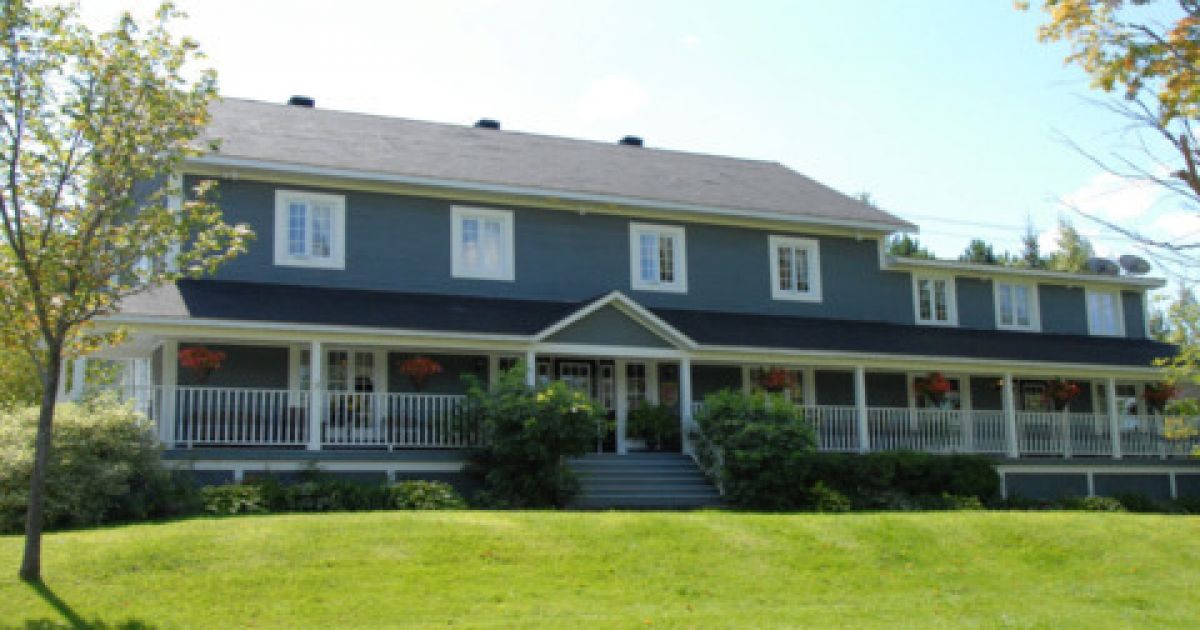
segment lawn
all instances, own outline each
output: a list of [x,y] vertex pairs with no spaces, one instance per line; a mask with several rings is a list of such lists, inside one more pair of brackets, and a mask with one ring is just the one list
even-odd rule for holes
[[984,512],[823,515],[760,515],[714,512],[678,513],[395,512],[198,519],[54,534],[46,538],[46,589],[37,590],[15,579],[22,539],[0,536],[0,627],[68,627],[85,622],[111,627],[352,627],[405,625],[471,627],[667,627],[903,626],[1066,627],[1197,626],[1200,612],[1200,518],[1099,513],[1012,513]]

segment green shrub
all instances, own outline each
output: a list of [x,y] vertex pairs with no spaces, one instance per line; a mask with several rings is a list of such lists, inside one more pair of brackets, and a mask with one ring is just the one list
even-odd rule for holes
[[1057,506],[1063,509],[1102,512],[1122,512],[1126,511],[1124,507],[1119,500],[1111,497],[1094,496],[1092,497],[1071,497],[1060,499]]
[[225,515],[263,513],[268,512],[261,488],[254,484],[230,484],[218,486],[210,486],[199,489],[204,511],[211,514]]
[[333,478],[313,468],[302,472],[294,483],[284,484],[276,476],[268,475],[253,482],[261,491],[265,507],[272,512],[307,512],[360,511],[390,509],[391,505],[388,487],[382,484],[369,484]]
[[670,451],[678,451],[681,445],[680,419],[676,410],[670,406],[645,403],[629,412],[629,417],[627,431],[630,436],[642,437],[647,440],[647,445],[651,450]]
[[761,393],[749,394],[725,390],[706,397],[704,409],[696,419],[700,431],[695,436],[698,459],[723,488],[726,498],[733,504],[745,508],[779,510],[794,509],[806,505],[814,479],[806,478],[804,458],[815,449],[815,435],[811,427],[803,421],[800,409],[780,396]]
[[1130,493],[1118,493],[1113,497],[1121,504],[1125,511],[1137,513],[1155,513],[1165,511],[1163,506],[1143,493]]
[[815,453],[804,458],[803,483],[809,484],[822,481],[849,498],[857,509],[896,510],[927,509],[961,509],[943,502],[943,496],[958,497],[960,502],[971,496],[981,505],[991,504],[999,497],[1000,480],[992,462],[986,456],[970,455],[945,455],[905,451],[860,454],[830,453]]
[[467,472],[482,483],[479,502],[497,507],[564,507],[579,490],[578,481],[565,462],[568,457],[582,455],[594,446],[598,427],[603,418],[586,396],[557,381],[537,388],[528,388],[524,382],[524,366],[519,364],[502,374],[494,390],[489,392],[472,378],[469,397],[472,409],[478,414],[484,446],[471,452]]
[[1170,502],[1169,509],[1171,512],[1185,514],[1200,514],[1200,497],[1180,497]]
[[818,481],[809,489],[810,501],[816,511],[826,513],[839,513],[851,511],[852,505],[849,499],[844,495],[837,491],[830,488],[822,482]]
[[452,485],[443,482],[415,480],[400,482],[389,487],[391,498],[391,507],[407,510],[428,510],[463,509],[467,507],[465,502]]
[[[195,507],[195,494],[190,485],[163,468],[153,425],[129,406],[117,404],[110,398],[98,398],[83,404],[61,404],[57,405],[46,487],[45,520],[47,529],[73,527],[168,516],[186,513]],[[24,524],[38,413],[37,408],[23,408],[0,413],[0,532],[20,532]]]

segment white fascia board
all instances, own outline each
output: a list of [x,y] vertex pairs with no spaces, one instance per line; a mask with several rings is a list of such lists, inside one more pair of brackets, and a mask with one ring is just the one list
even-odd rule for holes
[[908,270],[920,270],[935,269],[967,276],[994,277],[1021,277],[1035,280],[1039,279],[1077,285],[1098,285],[1117,286],[1141,289],[1155,289],[1165,287],[1166,281],[1160,278],[1117,276],[1108,276],[1018,268],[945,260],[933,260],[891,256],[885,256],[885,269]]
[[207,155],[189,159],[186,164],[229,169],[250,169],[326,178],[352,180],[433,188],[470,190],[495,194],[575,201],[600,205],[614,205],[735,218],[752,219],[805,226],[823,226],[888,234],[898,231],[916,232],[917,226],[904,221],[891,222],[856,221],[831,218],[784,215],[779,213],[755,210],[699,205],[603,194],[576,192],[470,181],[452,180],[308,165],[267,161],[255,159]]

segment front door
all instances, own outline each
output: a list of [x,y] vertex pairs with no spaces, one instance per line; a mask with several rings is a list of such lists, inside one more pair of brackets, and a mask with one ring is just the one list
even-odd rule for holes
[[332,349],[327,352],[325,388],[328,396],[330,417],[328,429],[330,440],[351,442],[355,441],[371,431],[375,422],[372,392],[381,391],[377,379],[375,353],[370,351],[343,349]]

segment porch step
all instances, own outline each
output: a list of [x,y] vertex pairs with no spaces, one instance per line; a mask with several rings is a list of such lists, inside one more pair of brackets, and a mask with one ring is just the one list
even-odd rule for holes
[[572,506],[579,509],[689,509],[720,506],[722,502],[720,495],[690,458],[684,455],[669,453],[631,453],[626,455],[604,454],[590,454],[570,461],[571,466],[578,476],[581,484],[581,492]]

